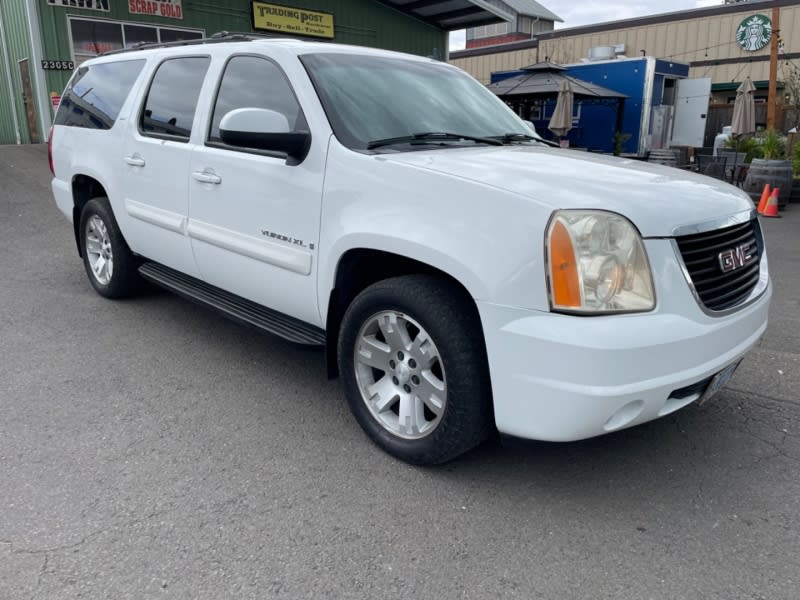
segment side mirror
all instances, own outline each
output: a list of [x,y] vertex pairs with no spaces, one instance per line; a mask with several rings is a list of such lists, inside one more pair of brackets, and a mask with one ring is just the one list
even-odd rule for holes
[[276,111],[259,108],[239,108],[231,111],[224,115],[220,123],[220,137],[224,143],[233,146],[285,153],[290,158],[297,162],[302,161],[307,154],[310,146],[311,136],[308,131],[292,131],[286,116]]

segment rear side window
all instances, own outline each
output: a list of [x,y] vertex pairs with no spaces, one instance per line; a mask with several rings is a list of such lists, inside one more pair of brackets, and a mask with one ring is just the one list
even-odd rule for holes
[[235,56],[228,62],[221,81],[214,109],[208,140],[212,142],[221,142],[219,127],[222,118],[230,111],[240,108],[262,108],[276,111],[286,116],[290,126],[294,131],[307,130],[305,119],[288,81],[282,71],[272,62],[263,58],[251,56]]
[[188,141],[200,91],[210,62],[209,57],[187,57],[166,60],[159,66],[151,83],[140,120],[140,130],[143,134],[183,141]]
[[55,125],[62,125],[107,130],[113,126],[123,105],[144,65],[145,60],[129,60],[80,67],[71,80],[63,95],[54,121]]

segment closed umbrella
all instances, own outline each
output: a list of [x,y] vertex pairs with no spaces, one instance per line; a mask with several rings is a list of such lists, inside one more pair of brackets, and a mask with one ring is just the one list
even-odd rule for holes
[[565,136],[572,128],[573,98],[573,92],[568,80],[563,80],[559,89],[557,102],[554,112],[548,125],[548,129],[559,136]]
[[753,92],[756,90],[749,76],[747,77],[738,88],[733,111],[732,125],[731,134],[736,138],[755,133],[755,109]]

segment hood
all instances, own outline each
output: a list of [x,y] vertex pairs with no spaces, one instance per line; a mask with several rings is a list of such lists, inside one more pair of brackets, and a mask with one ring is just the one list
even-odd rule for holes
[[568,150],[517,145],[519,146],[455,148],[437,150],[382,154],[382,159],[473,181],[518,194],[554,209],[567,208],[604,209],[624,215],[634,223],[644,237],[671,237],[675,228],[713,220],[754,208],[748,195],[737,188],[721,181],[675,168],[634,160]]

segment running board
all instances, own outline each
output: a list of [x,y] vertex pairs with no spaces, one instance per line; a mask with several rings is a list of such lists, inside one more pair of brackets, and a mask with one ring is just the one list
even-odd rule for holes
[[138,270],[143,278],[180,296],[191,301],[213,308],[232,320],[276,335],[295,343],[307,345],[325,345],[326,339],[325,332],[321,329],[289,316],[267,308],[194,278],[157,263],[148,262],[140,266]]

